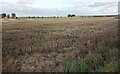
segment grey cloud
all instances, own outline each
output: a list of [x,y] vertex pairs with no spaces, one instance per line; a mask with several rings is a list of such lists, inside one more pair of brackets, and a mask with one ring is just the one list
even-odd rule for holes
[[113,12],[112,10],[117,7],[116,4],[117,3],[109,2],[96,2],[92,4],[87,3],[87,4],[83,2],[79,2],[75,3],[74,1],[73,5],[74,3],[74,7],[63,8],[59,9],[55,8],[45,8],[47,9],[43,8],[45,9],[39,8],[34,8],[31,6],[27,6],[30,5],[36,1],[38,0],[31,0],[27,1],[29,0],[25,0],[23,1],[19,1],[16,3],[1,3],[0,7],[2,8],[2,12],[10,13],[14,12],[19,16],[56,16],[58,14],[60,16],[65,16],[70,13],[73,14],[71,13],[75,13],[77,15],[88,15],[103,14],[112,14],[116,13],[115,11]]
[[119,13],[117,13],[118,9],[118,3],[116,2],[94,2],[93,4],[89,4],[88,7],[92,9],[94,9],[95,12],[101,15],[104,14],[102,15],[110,14],[114,14],[112,15],[117,14]]
[[95,2],[92,4],[88,5],[88,7],[98,7],[110,5],[112,4],[112,5],[116,2]]
[[70,13],[74,13],[79,15],[80,14],[86,14],[89,12],[86,12],[83,10],[79,8],[79,6],[76,8],[65,8],[59,9],[55,8],[51,8],[47,9],[49,8],[44,9],[40,8],[34,8],[26,6],[26,3],[25,5],[26,1],[25,3],[21,4],[20,3],[19,1],[17,4],[6,3],[2,5],[2,7],[3,9],[1,10],[7,13],[15,12],[17,14],[21,16],[22,15],[26,15],[27,16],[32,15],[30,16],[34,15],[32,16],[39,16],[37,15],[44,16],[54,16],[58,14],[60,16],[65,16]]
[[16,4],[17,4],[26,6],[34,3],[38,0],[19,0],[21,1],[17,1]]
[[38,15],[43,16],[57,15],[58,11],[59,12],[61,13],[59,9],[52,9],[54,8],[48,9],[36,8],[28,7],[24,5],[14,4],[8,3],[4,3],[6,4],[2,4],[1,8],[2,6],[2,12],[0,13],[4,12],[9,13],[15,12],[17,15],[21,16],[22,15],[27,16],[31,15],[29,16],[40,16]]

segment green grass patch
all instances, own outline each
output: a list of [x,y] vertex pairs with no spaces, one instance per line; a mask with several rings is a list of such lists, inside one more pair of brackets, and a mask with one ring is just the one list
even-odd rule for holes
[[17,61],[15,66],[17,71],[21,69],[22,63],[21,61]]
[[115,49],[111,49],[111,50],[107,48],[100,48],[94,53],[88,54],[85,58],[81,58],[80,60],[69,62],[65,62],[65,64],[63,64],[62,71],[65,72],[114,72],[118,71],[117,62],[118,64],[117,59],[117,50]]
[[17,48],[13,50],[12,53],[11,53],[14,58],[17,58],[20,52],[19,53],[19,48],[18,50]]
[[84,61],[84,59],[82,59],[80,60],[71,62],[67,62],[65,63],[63,68],[61,69],[65,72],[84,72],[88,71],[87,68],[88,70],[88,66]]
[[118,68],[118,62],[117,61],[114,61],[110,62],[110,63],[105,65],[104,67],[100,68],[97,70],[95,71],[100,72],[118,72],[119,71]]

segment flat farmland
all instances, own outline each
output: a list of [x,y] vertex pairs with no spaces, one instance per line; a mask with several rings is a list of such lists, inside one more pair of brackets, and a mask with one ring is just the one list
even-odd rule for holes
[[118,71],[118,65],[117,67],[118,61],[118,47],[117,49],[118,41],[118,36],[117,38],[118,30],[118,19],[111,17],[75,17],[71,18],[37,18],[7,19],[2,19],[2,52],[3,60],[2,58],[3,66],[3,71],[6,72],[17,72],[15,71],[22,72],[87,72],[85,71],[111,72]]

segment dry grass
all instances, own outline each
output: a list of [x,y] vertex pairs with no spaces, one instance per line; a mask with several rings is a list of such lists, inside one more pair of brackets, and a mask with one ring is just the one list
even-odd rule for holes
[[[61,71],[61,67],[64,63],[66,61],[72,61],[79,60],[82,58],[86,58],[87,55],[94,53],[96,53],[97,49],[106,47],[110,49],[116,48],[117,50],[116,44],[115,44],[117,40],[117,19],[111,18],[113,17],[105,18],[107,17],[81,18],[78,17],[74,18],[50,18],[30,19],[18,19],[12,20],[10,19],[6,19],[2,21],[3,26],[3,55],[4,59],[2,60],[5,60],[6,56],[9,55],[15,58],[16,58],[16,60],[21,62],[22,65],[19,66],[21,66],[19,70],[22,71],[27,71],[31,72],[36,71],[34,72],[53,71]],[[6,61],[2,62],[5,63]]]

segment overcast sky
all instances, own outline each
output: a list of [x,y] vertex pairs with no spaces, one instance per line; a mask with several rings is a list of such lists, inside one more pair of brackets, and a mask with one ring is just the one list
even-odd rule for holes
[[17,14],[17,16],[58,16],[56,15],[61,16],[65,16],[70,13],[70,14],[83,15],[111,15],[118,14],[118,3],[120,0],[0,0],[0,9],[1,7],[0,13],[4,13],[3,12],[7,13],[11,13],[13,12]]

